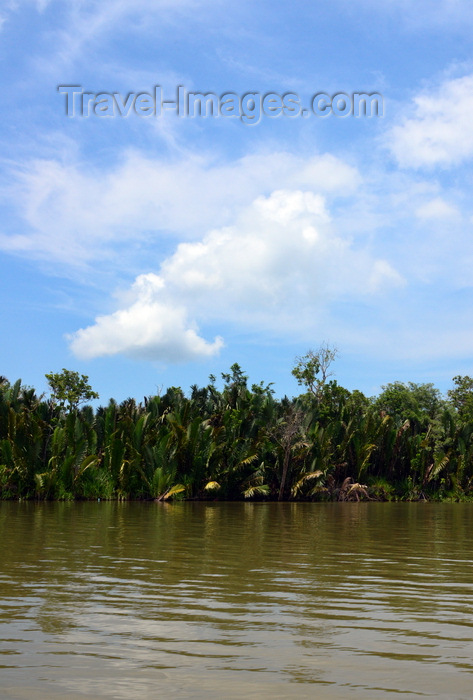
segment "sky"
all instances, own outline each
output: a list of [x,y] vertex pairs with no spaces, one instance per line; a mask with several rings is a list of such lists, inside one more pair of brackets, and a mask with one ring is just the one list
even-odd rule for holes
[[[0,319],[0,374],[47,392],[45,373],[67,368],[87,375],[101,402],[163,393],[168,386],[202,386],[237,362],[253,383],[272,383],[277,396],[300,392],[291,371],[296,359],[325,342],[339,350],[333,377],[343,386],[374,396],[388,381],[432,382],[445,393],[456,375],[473,374],[473,5],[468,0],[242,0],[4,0],[0,1]],[[200,116],[189,94],[213,94],[215,113]],[[356,112],[354,95],[378,95],[378,109]],[[175,103],[180,85],[179,115]]]

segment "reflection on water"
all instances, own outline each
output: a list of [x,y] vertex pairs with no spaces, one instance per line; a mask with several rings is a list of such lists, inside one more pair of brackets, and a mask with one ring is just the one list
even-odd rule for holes
[[381,699],[399,693],[406,697],[470,699],[473,685],[473,504],[272,504],[226,503],[139,504],[97,503],[69,504],[0,503],[0,695],[1,699],[92,698],[254,698]]

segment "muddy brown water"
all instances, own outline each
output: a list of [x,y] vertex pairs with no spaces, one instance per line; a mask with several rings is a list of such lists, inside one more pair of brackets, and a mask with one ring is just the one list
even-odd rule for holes
[[473,504],[374,504],[178,503],[0,503],[0,699],[29,700],[97,698],[131,699],[156,698],[234,699],[239,698],[315,698],[319,700],[380,700],[391,697],[469,699],[473,696]]

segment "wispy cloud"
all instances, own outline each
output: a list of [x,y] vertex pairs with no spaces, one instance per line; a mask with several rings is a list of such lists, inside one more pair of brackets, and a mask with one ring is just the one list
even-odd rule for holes
[[420,219],[430,221],[446,220],[456,222],[461,218],[461,214],[457,208],[440,197],[438,197],[428,201],[417,208],[415,212],[416,216]]
[[213,156],[199,156],[189,153],[176,159],[150,158],[136,151],[129,151],[120,162],[105,172],[55,160],[38,160],[25,164],[17,173],[15,183],[4,188],[3,199],[16,203],[18,214],[30,226],[27,232],[0,235],[0,249],[39,259],[55,260],[69,267],[83,266],[103,257],[113,256],[116,245],[128,241],[150,243],[163,237],[176,236],[188,238],[199,236],[212,226],[220,226],[232,221],[240,208],[262,193],[268,193],[277,188],[300,187],[327,193],[354,193],[360,179],[356,169],[333,156],[326,154],[305,159],[285,152],[256,154],[221,163]]
[[182,12],[202,13],[209,8],[222,5],[226,0],[32,0],[39,11],[55,13],[57,5],[61,5],[62,19],[51,31],[51,44],[53,48],[49,57],[43,56],[41,63],[43,71],[48,67],[55,72],[59,66],[70,67],[80,59],[81,63],[89,51],[102,53],[103,49],[101,42],[106,41],[113,36],[114,31],[124,32],[125,28],[133,28],[146,33],[152,31],[159,33],[175,17],[180,17]]
[[415,97],[407,115],[392,128],[387,137],[387,144],[401,167],[450,167],[470,160],[473,156],[473,131],[471,127],[473,111],[473,75],[467,75],[460,78],[445,81],[434,89],[424,91]]

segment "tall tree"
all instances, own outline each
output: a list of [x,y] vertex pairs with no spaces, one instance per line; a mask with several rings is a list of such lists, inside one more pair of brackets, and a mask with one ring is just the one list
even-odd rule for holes
[[473,378],[467,375],[468,376],[455,376],[453,380],[455,387],[448,391],[448,397],[462,419],[467,420],[473,420]]
[[311,349],[304,355],[296,358],[296,363],[292,371],[293,376],[297,379],[299,385],[305,386],[310,393],[316,398],[318,402],[321,400],[324,386],[329,376],[332,376],[333,372],[329,371],[332,364],[338,355],[338,349],[325,342],[315,351]]
[[49,373],[45,375],[50,387],[53,401],[57,403],[61,409],[66,408],[68,412],[72,412],[77,409],[80,404],[90,400],[99,398],[99,394],[93,390],[88,381],[88,376],[63,368],[62,372],[56,373]]

